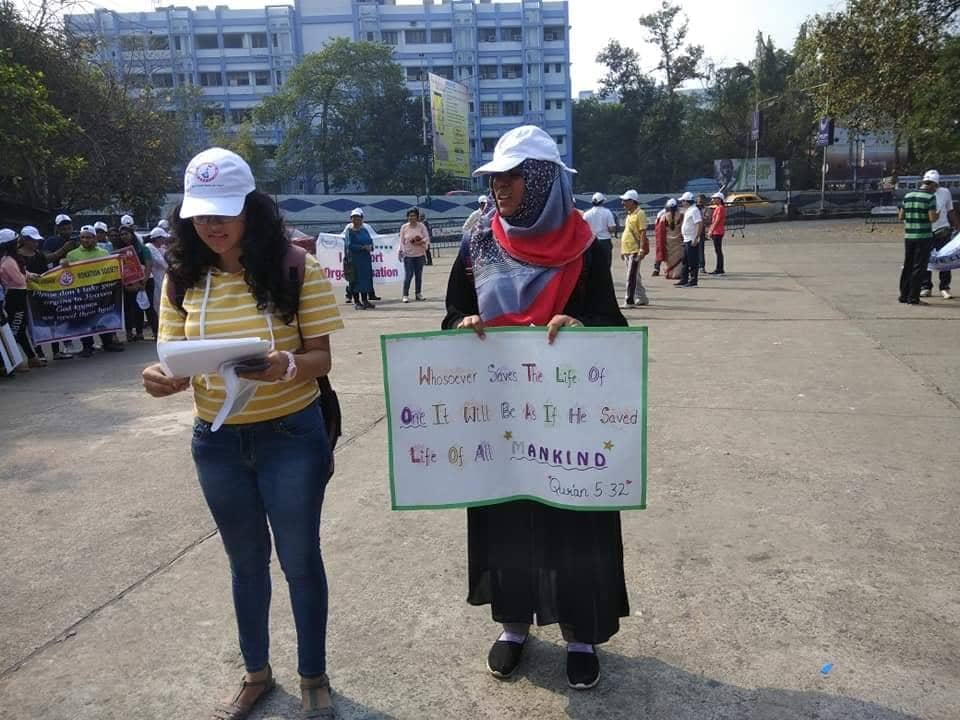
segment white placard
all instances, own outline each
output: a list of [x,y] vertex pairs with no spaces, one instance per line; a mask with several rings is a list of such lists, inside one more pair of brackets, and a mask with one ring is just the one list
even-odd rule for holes
[[[403,277],[403,263],[399,256],[400,242],[399,234],[391,235],[372,235],[374,249],[372,253],[373,279],[375,284],[400,282]],[[319,233],[314,254],[323,267],[327,278],[333,285],[342,286],[347,285],[343,273],[344,238],[340,235],[324,233]]]
[[391,497],[393,509],[429,509],[478,506],[525,498],[576,510],[644,509],[646,502],[646,384],[647,328],[564,328],[551,346],[544,328],[490,328],[482,341],[469,330],[381,336],[390,456]]

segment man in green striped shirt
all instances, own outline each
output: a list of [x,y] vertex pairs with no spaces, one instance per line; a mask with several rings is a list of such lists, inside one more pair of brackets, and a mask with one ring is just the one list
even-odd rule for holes
[[904,261],[900,281],[899,302],[910,304],[925,304],[920,299],[921,286],[926,274],[926,270],[933,241],[932,223],[938,218],[935,190],[937,186],[925,177],[918,190],[910,192],[904,197],[899,213],[900,220],[904,223],[905,233],[905,244]]

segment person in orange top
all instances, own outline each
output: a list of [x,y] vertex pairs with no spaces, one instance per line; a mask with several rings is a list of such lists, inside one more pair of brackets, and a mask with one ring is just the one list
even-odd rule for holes
[[712,197],[712,205],[711,220],[708,233],[713,242],[716,256],[716,262],[715,271],[707,274],[721,275],[725,274],[724,265],[724,258],[722,248],[722,243],[725,231],[726,211],[725,200],[722,192],[716,192]]

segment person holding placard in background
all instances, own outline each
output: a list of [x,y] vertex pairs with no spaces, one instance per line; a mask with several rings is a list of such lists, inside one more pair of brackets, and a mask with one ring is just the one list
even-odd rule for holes
[[[276,684],[269,663],[269,631],[271,527],[279,559],[289,587],[297,635],[304,718],[334,718],[326,665],[327,581],[320,548],[319,531],[323,497],[330,470],[331,450],[319,404],[318,380],[332,368],[329,334],[343,327],[332,288],[319,261],[291,244],[273,198],[256,190],[252,172],[242,157],[222,148],[210,148],[192,159],[185,173],[183,203],[173,215],[177,218],[167,256],[169,265],[161,297],[160,334],[161,341],[256,337],[270,341],[272,349],[263,359],[265,369],[240,373],[243,378],[260,382],[246,406],[215,432],[211,426],[227,395],[220,375],[192,378],[196,416],[191,449],[200,484],[223,541],[231,567],[235,612],[246,673],[236,695],[215,709],[217,720],[238,720],[247,716],[256,702]],[[168,377],[158,362],[143,370],[144,389],[152,396],[163,397],[188,389],[191,379]]]
[[[468,328],[483,339],[485,326],[546,326],[546,341],[553,344],[561,327],[628,325],[618,306],[606,253],[574,206],[570,168],[563,163],[554,140],[540,128],[522,125],[500,137],[492,161],[474,171],[476,175],[488,175],[497,213],[484,216],[469,237],[464,239],[448,280],[444,329]],[[488,670],[497,678],[510,677],[519,666],[531,624],[559,624],[567,644],[567,677],[570,687],[587,690],[599,682],[600,668],[594,645],[604,643],[619,630],[619,618],[629,614],[624,572],[619,512],[562,510],[526,500],[468,509],[469,604],[491,606],[493,618],[503,629],[488,654]]]
[[[97,233],[94,227],[89,225],[83,225],[80,230],[80,247],[76,248],[68,253],[62,263],[65,267],[71,263],[108,257],[110,253],[97,244]],[[116,341],[113,333],[105,333],[100,335],[102,347],[105,352],[123,352],[125,348]],[[94,340],[92,336],[88,336],[81,339],[82,349],[79,356],[87,358],[94,354]]]

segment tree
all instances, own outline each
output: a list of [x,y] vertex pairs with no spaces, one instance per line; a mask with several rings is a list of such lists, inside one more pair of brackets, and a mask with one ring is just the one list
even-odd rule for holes
[[314,175],[320,178],[324,193],[355,183],[364,183],[371,192],[389,180],[393,173],[406,162],[416,147],[408,145],[413,137],[407,91],[401,67],[393,61],[391,46],[338,38],[316,53],[309,54],[291,73],[282,91],[266,99],[256,113],[257,122],[282,123],[287,135],[278,150],[278,167],[284,174],[305,176],[310,184]]
[[642,16],[639,20],[641,26],[647,30],[648,41],[657,47],[661,56],[656,69],[664,73],[666,80],[666,91],[671,94],[685,81],[701,77],[699,65],[703,57],[703,46],[685,45],[689,27],[689,21],[685,16],[678,20],[681,10],[680,6],[671,4],[666,0],[662,0],[661,9],[654,13]]

